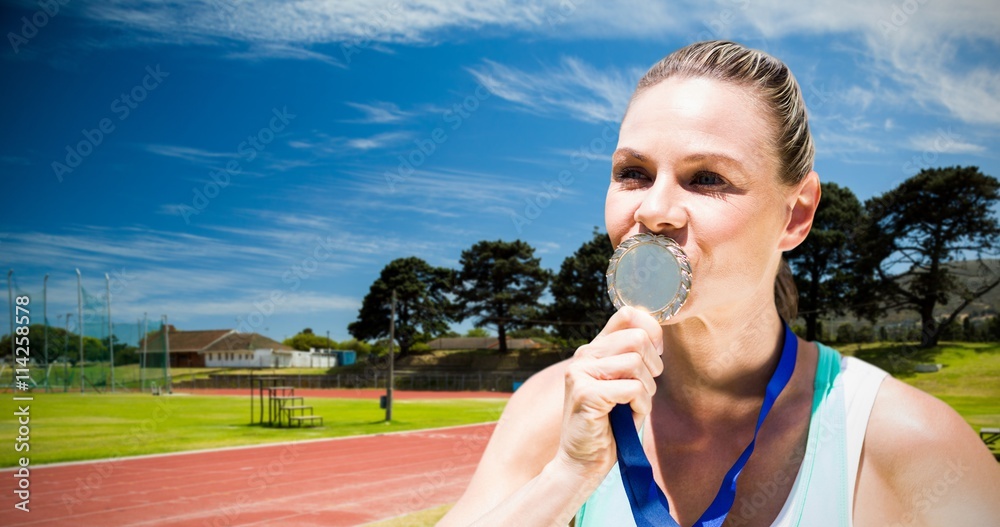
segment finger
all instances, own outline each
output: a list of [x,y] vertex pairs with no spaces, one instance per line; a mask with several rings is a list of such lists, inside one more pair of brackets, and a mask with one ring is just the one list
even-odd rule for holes
[[575,355],[579,357],[602,358],[632,352],[638,353],[654,377],[660,375],[663,369],[662,354],[660,350],[644,329],[632,327],[620,330],[604,336],[600,336],[590,343],[578,349]]
[[584,373],[598,380],[636,379],[642,383],[646,392],[651,395],[656,392],[656,384],[652,373],[641,354],[634,352],[630,352],[597,359],[589,359],[581,361],[580,369]]
[[592,378],[587,382],[578,383],[570,396],[575,412],[589,413],[595,416],[606,416],[616,404],[629,404],[634,411],[642,415],[647,415],[651,411],[652,401],[651,396],[640,381],[636,379],[626,379],[596,380]]
[[599,336],[630,327],[640,327],[646,330],[652,336],[662,333],[662,328],[652,316],[644,310],[630,306],[623,306],[609,319]]
[[648,335],[655,348],[662,354],[662,328],[656,320],[651,315],[644,311],[630,306],[625,306],[620,309],[612,316],[599,334],[597,338],[628,328],[639,328],[644,330]]

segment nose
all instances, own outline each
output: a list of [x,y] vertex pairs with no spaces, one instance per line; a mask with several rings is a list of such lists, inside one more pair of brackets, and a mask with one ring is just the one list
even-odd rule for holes
[[671,236],[686,225],[686,213],[681,198],[683,191],[676,182],[668,176],[660,175],[645,194],[634,215],[634,220],[643,227],[645,232]]

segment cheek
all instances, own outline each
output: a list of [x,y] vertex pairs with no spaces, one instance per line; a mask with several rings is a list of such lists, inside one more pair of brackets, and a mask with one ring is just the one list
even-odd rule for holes
[[625,237],[634,224],[634,206],[626,196],[609,188],[606,198],[605,211],[605,219],[606,229],[613,246],[616,247]]
[[692,235],[698,247],[701,271],[713,274],[730,275],[743,275],[750,268],[756,267],[758,259],[765,259],[763,253],[774,243],[770,218],[752,213],[750,208],[727,207],[702,216],[697,225],[692,221]]

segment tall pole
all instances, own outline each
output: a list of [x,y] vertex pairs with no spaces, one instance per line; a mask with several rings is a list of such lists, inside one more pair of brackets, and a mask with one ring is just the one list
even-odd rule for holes
[[44,380],[46,392],[50,392],[49,379],[49,371],[50,373],[48,354],[48,342],[47,299],[47,281],[49,277],[49,273],[46,273],[43,280],[43,360],[46,367]]
[[69,379],[68,355],[69,329],[69,323],[72,313],[66,313],[66,322],[64,338],[64,352],[63,356],[64,366],[64,393],[68,391]]
[[164,385],[167,389],[167,393],[172,393],[172,388],[168,385],[169,379],[169,327],[167,323],[167,315],[162,315],[162,324],[164,347],[164,377],[163,381]]
[[[47,329],[48,331],[47,312],[47,281],[49,277],[48,273],[44,276],[43,283],[43,359],[47,367],[49,362],[47,352],[48,348]],[[46,369],[46,386],[48,386],[48,369]]]
[[14,326],[14,316],[15,312],[14,305],[12,287],[12,278],[13,270],[10,269],[7,276],[10,316],[10,336],[12,356],[13,356],[15,339]]
[[83,394],[85,390],[84,385],[85,384],[84,363],[84,321],[82,311],[82,277],[79,269],[77,267],[76,271],[78,279],[78,316],[79,336],[80,390]]
[[142,352],[140,366],[140,392],[143,392],[145,388],[145,370],[147,362],[147,354],[148,326],[147,313],[144,312],[142,331]]
[[390,327],[389,354],[389,374],[387,382],[386,411],[386,421],[392,421],[393,390],[394,378],[394,330],[395,320],[396,298],[396,292],[394,288],[392,296]]
[[111,386],[111,392],[114,393],[115,389],[114,360],[113,335],[113,328],[111,314],[111,304],[110,281],[109,273],[105,273],[106,281],[107,306],[108,326],[108,344],[110,356]]

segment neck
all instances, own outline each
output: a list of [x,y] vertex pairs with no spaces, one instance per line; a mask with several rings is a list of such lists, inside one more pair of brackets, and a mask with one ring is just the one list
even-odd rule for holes
[[772,305],[753,313],[744,312],[729,317],[693,318],[663,328],[664,344],[664,372],[657,380],[658,386],[657,397],[669,399],[668,405],[683,414],[700,419],[713,419],[721,415],[741,414],[749,403],[749,408],[758,407],[768,381],[775,370],[781,351],[784,333],[781,320]]

